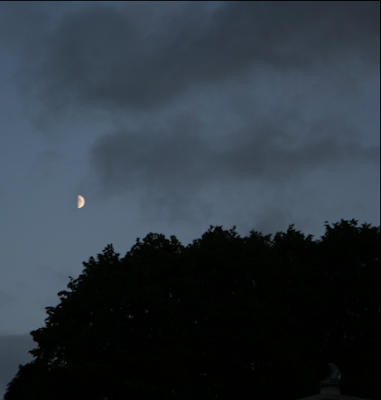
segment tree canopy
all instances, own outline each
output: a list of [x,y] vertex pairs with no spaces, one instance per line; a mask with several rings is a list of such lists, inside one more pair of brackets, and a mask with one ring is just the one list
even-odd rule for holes
[[380,324],[380,228],[355,221],[342,220],[331,225],[326,223],[326,233],[318,240],[297,231],[292,224],[286,232],[278,232],[273,236],[254,231],[242,238],[235,229],[225,230],[221,227],[212,227],[194,242],[185,247],[173,236],[150,233],[143,240],[139,240],[123,258],[109,244],[95,260],[92,256],[77,279],[70,278],[67,289],[59,292],[60,302],[56,307],[47,307],[46,326],[30,332],[37,345],[31,352],[35,360],[20,367],[16,376],[8,385],[4,400],[119,399],[223,399],[246,398],[251,392],[253,398],[292,400],[317,393],[321,367],[328,362],[335,362],[342,371],[342,393],[376,400],[380,398],[379,374]]

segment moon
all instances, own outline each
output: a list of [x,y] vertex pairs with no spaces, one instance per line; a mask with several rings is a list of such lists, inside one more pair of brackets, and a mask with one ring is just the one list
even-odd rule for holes
[[85,201],[84,197],[83,197],[79,195],[77,197],[77,207],[78,209],[83,207],[85,205]]

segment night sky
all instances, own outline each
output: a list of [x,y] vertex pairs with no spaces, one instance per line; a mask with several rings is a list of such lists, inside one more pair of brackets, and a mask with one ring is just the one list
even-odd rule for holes
[[[34,347],[28,332],[44,325],[45,307],[58,304],[57,293],[82,271],[82,262],[102,251],[109,242],[123,256],[139,238],[151,232],[175,235],[184,245],[201,236],[213,224],[236,229],[243,236],[253,230],[271,234],[295,224],[295,228],[318,238],[324,233],[324,223],[350,219],[380,225],[380,2],[221,2],[0,2],[0,396],[17,371],[17,365],[32,359],[27,351]],[[87,199],[84,208],[77,209],[77,194]]]

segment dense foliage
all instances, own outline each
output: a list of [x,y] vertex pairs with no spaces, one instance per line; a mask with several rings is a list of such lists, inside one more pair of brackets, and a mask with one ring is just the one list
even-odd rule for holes
[[68,289],[59,293],[60,303],[55,307],[47,307],[46,326],[31,332],[37,347],[31,351],[35,360],[21,367],[16,377],[9,383],[5,400],[105,399],[229,399],[242,398],[275,399],[291,400],[318,393],[319,370],[327,362],[335,362],[342,371],[342,393],[373,399],[380,398],[379,373],[380,328],[379,321],[380,229],[367,224],[343,220],[331,226],[327,222],[325,235],[318,241],[290,227],[286,232],[265,236],[253,230],[248,237],[240,237],[235,231],[212,226],[200,239],[185,247],[173,236],[169,239],[159,234],[151,234],[136,243],[123,259],[108,245],[101,254],[85,263],[83,273],[76,279],[70,278]]

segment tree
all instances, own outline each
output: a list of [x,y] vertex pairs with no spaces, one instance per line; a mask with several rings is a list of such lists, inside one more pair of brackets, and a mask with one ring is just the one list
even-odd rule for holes
[[59,293],[60,303],[55,307],[47,307],[46,326],[31,332],[37,347],[31,352],[35,360],[21,367],[8,387],[4,400],[37,399],[158,399],[228,399],[247,396],[248,392],[264,400],[278,398],[294,400],[317,392],[320,367],[327,362],[336,362],[343,370],[343,392],[372,399],[379,399],[379,305],[380,229],[366,224],[358,227],[358,221],[341,221],[331,226],[327,223],[325,235],[317,241],[290,226],[287,232],[279,232],[273,237],[252,231],[248,237],[240,237],[234,229],[224,230],[220,227],[212,227],[199,239],[185,247],[175,238],[152,233],[139,240],[122,259],[109,244],[101,254],[85,263],[83,273],[76,279],[70,278],[68,289]]

